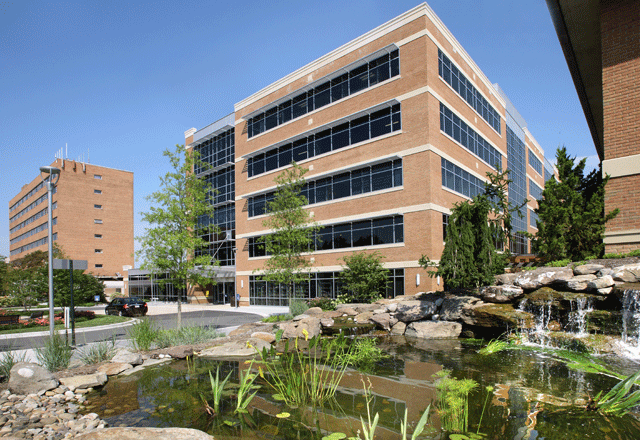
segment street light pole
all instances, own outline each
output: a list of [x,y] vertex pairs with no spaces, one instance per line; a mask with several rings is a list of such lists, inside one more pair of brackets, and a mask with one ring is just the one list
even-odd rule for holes
[[237,283],[237,249],[236,247],[233,248],[234,258],[234,289],[235,303],[235,307],[238,308],[239,306],[239,300],[240,296],[238,292]]
[[[60,170],[59,168],[48,166],[40,167],[41,177],[46,186],[48,195],[48,273],[49,295],[49,319],[50,335],[53,339],[54,333],[54,311],[53,278],[53,265],[52,212],[52,197],[53,189],[59,180]],[[42,175],[47,174],[49,179],[47,179]]]

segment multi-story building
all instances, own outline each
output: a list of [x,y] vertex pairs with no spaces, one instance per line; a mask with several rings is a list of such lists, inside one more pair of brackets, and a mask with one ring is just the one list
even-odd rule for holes
[[[429,278],[417,262],[423,254],[438,262],[443,249],[444,230],[453,205],[483,191],[486,173],[507,168],[511,171],[510,200],[520,204],[526,197],[531,200],[514,230],[536,233],[534,208],[546,181],[555,172],[514,106],[498,86],[493,85],[426,3],[382,25],[279,80],[236,104],[233,113],[202,129],[185,131],[186,148],[194,148],[212,168],[202,174],[217,190],[215,218],[209,220],[231,233],[232,242],[212,237],[207,252],[234,271],[242,304],[287,304],[287,294],[280,286],[260,280],[259,274],[267,258],[256,239],[270,232],[263,227],[266,202],[274,196],[274,179],[294,161],[308,169],[304,193],[310,201],[307,208],[321,228],[314,251],[307,256],[314,264],[309,282],[300,287],[308,297],[335,296],[343,257],[359,251],[380,251],[392,278],[386,293],[391,296],[440,289],[440,280]],[[521,254],[529,253],[529,243],[522,234],[517,234],[512,251]],[[233,291],[233,276],[221,278],[216,290]]]
[[640,248],[640,144],[638,140],[640,128],[640,4],[637,0],[546,0],[594,141],[603,171],[611,177],[605,189],[605,210],[609,212],[617,208],[620,212],[616,218],[607,223],[604,240],[606,252],[611,253],[628,252]]
[[[106,280],[122,280],[123,266],[134,266],[133,223],[133,173],[70,160],[56,159],[51,165],[61,170],[52,198],[52,227],[53,239],[70,259],[88,261],[88,272]],[[21,190],[9,203],[10,231],[10,260],[15,261],[36,250],[48,251],[48,214],[47,189],[40,175],[24,186]]]

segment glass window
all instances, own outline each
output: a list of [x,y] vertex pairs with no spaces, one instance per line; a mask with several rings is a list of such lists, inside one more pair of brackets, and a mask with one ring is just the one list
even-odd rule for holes
[[102,194],[102,190],[96,189],[94,189],[94,194]]
[[315,155],[320,155],[331,151],[331,131],[332,130],[328,129],[323,131],[316,134],[315,137]]
[[353,246],[356,247],[369,246],[372,244],[371,225],[371,220],[363,220],[365,221],[354,222],[352,227],[353,239]]
[[320,85],[313,90],[315,95],[314,99],[314,103],[315,109],[328,105],[331,101],[331,95],[330,82],[327,82]]
[[377,245],[388,244],[394,243],[393,236],[393,219],[388,217],[386,218],[374,219],[372,222],[372,231],[373,245]]
[[333,229],[334,235],[334,247],[335,249],[352,247],[351,238],[351,223],[335,225]]
[[351,195],[350,186],[350,173],[348,172],[334,176],[333,181],[333,198],[336,199],[345,197],[349,197]]
[[349,91],[348,73],[346,73],[332,80],[331,81],[331,97],[332,101],[336,101],[343,98],[347,96]]
[[347,122],[332,128],[332,150],[339,149],[349,145],[349,123]]
[[307,93],[303,91],[303,93],[293,98],[292,103],[292,108],[293,118],[299,117],[307,113]]
[[307,158],[308,157],[307,152],[307,142],[306,138],[304,138],[293,142],[292,147],[292,160],[298,162]]
[[372,190],[375,191],[392,187],[392,164],[389,162],[385,162],[387,163],[377,164],[372,167]]
[[94,179],[101,180],[102,180],[102,175],[94,174]]

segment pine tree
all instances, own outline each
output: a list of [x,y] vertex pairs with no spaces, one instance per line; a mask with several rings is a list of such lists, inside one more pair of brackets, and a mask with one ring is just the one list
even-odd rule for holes
[[559,180],[551,179],[546,182],[542,195],[542,199],[538,201],[538,207],[535,211],[539,218],[537,224],[538,232],[532,240],[533,250],[537,255],[547,261],[566,259],[578,261],[590,256],[601,257],[604,253],[603,236],[606,222],[614,218],[618,213],[617,209],[605,214],[604,205],[604,192],[609,176],[602,177],[602,170],[594,170],[585,177],[584,172],[586,158],[575,164],[575,158],[568,155],[565,147],[559,147],[556,154]]

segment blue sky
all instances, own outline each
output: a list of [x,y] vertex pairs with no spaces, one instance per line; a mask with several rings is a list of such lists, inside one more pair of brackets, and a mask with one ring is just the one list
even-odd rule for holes
[[[70,159],[89,156],[91,163],[134,172],[135,235],[142,233],[139,212],[149,209],[144,197],[158,188],[159,177],[169,169],[162,150],[184,143],[184,131],[192,127],[199,129],[233,111],[234,104],[282,77],[419,4],[415,1],[261,1],[227,2],[205,1],[42,1],[18,0],[0,2],[0,255],[9,255],[8,203],[23,184],[37,177],[39,166],[51,164],[57,151],[67,145]],[[558,145],[565,145],[572,156],[590,157],[589,164],[597,163],[595,148],[544,0],[503,1],[499,0],[431,0],[431,7],[492,82],[499,84],[527,122],[529,130],[552,159]]]

